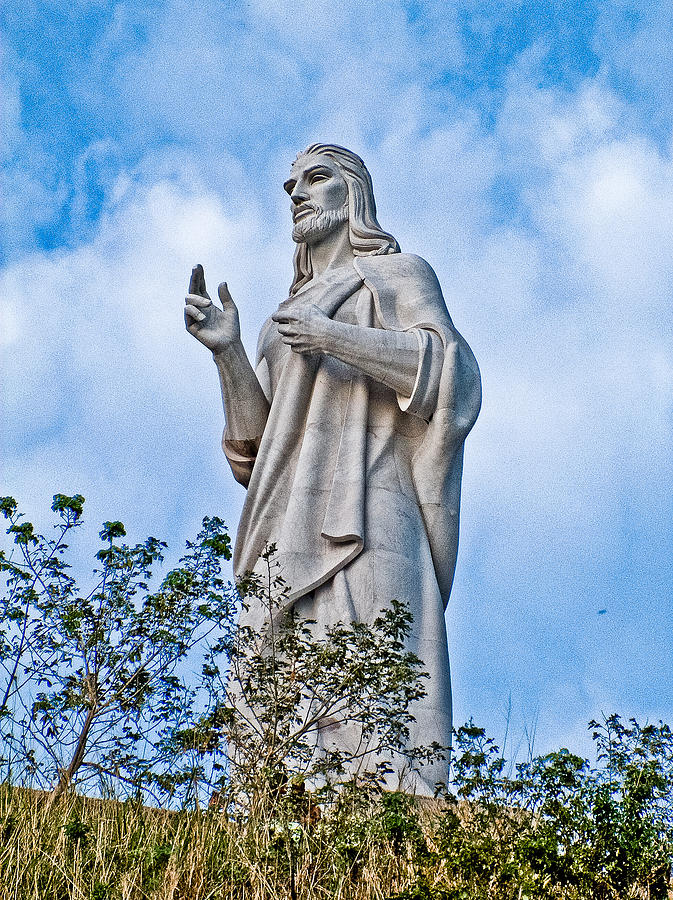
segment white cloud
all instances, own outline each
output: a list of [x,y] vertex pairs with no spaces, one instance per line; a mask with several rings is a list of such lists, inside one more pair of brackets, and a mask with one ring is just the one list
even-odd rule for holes
[[[3,355],[3,396],[9,427],[3,430],[7,462],[3,469],[4,490],[32,504],[37,494],[41,503],[56,490],[82,491],[102,516],[112,516],[105,504],[114,506],[116,518],[134,517],[136,527],[183,537],[185,525],[207,512],[222,513],[241,496],[228,479],[219,445],[222,418],[215,371],[209,354],[185,333],[181,310],[192,264],[203,262],[213,293],[219,280],[227,278],[240,307],[248,345],[254,355],[256,331],[267,312],[258,301],[289,280],[289,266],[279,264],[278,250],[258,240],[263,230],[253,210],[237,218],[227,214],[220,199],[186,174],[182,179],[162,179],[152,184],[136,183],[132,175],[122,180],[116,201],[109,206],[92,241],[73,250],[29,255],[2,272],[1,290],[10,324]],[[245,277],[255,273],[254,285]]]
[[602,304],[604,313],[633,323],[635,319],[648,325],[664,314],[670,303],[668,286],[673,269],[673,205],[671,201],[673,182],[673,167],[670,158],[666,157],[644,138],[627,136],[619,140],[610,140],[591,152],[579,154],[560,170],[549,205],[541,206],[541,222],[549,231],[562,229],[564,239],[573,248],[576,262],[585,268],[597,301]]
[[[500,229],[473,242],[474,258],[465,262],[466,276],[452,288],[471,296],[476,315],[465,319],[484,370],[485,405],[466,454],[462,571],[457,586],[454,659],[475,682],[488,657],[490,687],[504,674],[500,697],[514,684],[522,697],[538,684],[545,738],[554,733],[549,711],[563,694],[573,695],[571,716],[588,718],[602,709],[652,717],[671,715],[664,697],[673,675],[670,664],[671,578],[669,559],[672,532],[673,483],[671,374],[673,363],[670,328],[671,238],[670,160],[641,136],[628,134],[616,116],[605,117],[597,129],[595,116],[586,116],[586,96],[595,110],[614,109],[619,105],[592,85],[584,85],[573,97],[526,88],[526,106],[513,99],[517,113],[515,146],[504,162],[518,161],[520,177],[527,154],[534,158],[524,189],[531,221],[509,242]],[[499,138],[504,155],[513,143],[509,115]],[[470,633],[474,614],[488,621],[477,644]],[[550,154],[549,133],[572,136]],[[598,619],[598,609],[607,607],[606,620]],[[502,662],[516,655],[517,664]]]

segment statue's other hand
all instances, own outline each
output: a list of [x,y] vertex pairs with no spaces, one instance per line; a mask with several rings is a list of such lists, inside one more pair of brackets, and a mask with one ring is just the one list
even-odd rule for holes
[[205,278],[202,266],[198,265],[192,271],[188,293],[185,299],[184,319],[187,330],[216,355],[240,340],[240,330],[238,312],[225,282],[219,285],[218,294],[222,308],[213,304],[206,290]]
[[284,343],[290,346],[293,351],[300,353],[310,354],[328,351],[328,341],[329,327],[333,323],[323,310],[314,304],[297,304],[278,311],[271,316],[272,320],[277,324],[279,333]]

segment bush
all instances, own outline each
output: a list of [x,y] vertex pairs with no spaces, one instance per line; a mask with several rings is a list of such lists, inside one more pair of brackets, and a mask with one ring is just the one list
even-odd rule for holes
[[504,761],[496,745],[472,722],[457,731],[452,786],[454,793],[447,795],[447,808],[436,820],[433,836],[454,890],[462,890],[466,898],[489,896],[508,898],[612,898],[643,897],[660,900],[667,897],[673,856],[673,738],[667,724],[640,726],[634,719],[627,725],[615,714],[601,723],[589,723],[598,750],[596,766],[564,749],[517,765],[515,777],[504,777]]

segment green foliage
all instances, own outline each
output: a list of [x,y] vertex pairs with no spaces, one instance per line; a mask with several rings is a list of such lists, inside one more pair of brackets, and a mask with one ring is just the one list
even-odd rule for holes
[[[634,719],[627,725],[615,714],[602,723],[590,722],[597,749],[597,767],[564,749],[517,765],[515,777],[504,776],[504,762],[496,745],[472,722],[457,731],[453,783],[454,793],[447,796],[447,808],[437,820],[434,838],[450,882],[469,899],[491,895],[504,898],[584,898],[647,897],[651,900],[666,899],[673,860],[673,737],[665,724],[640,726]],[[489,893],[496,884],[498,893]]]
[[[372,623],[338,623],[323,632],[295,617],[270,547],[265,555],[266,577],[252,576],[236,590],[222,579],[221,565],[230,558],[230,539],[221,520],[209,517],[177,566],[153,589],[153,569],[163,561],[164,543],[152,537],[133,546],[124,542],[126,531],[121,521],[103,523],[90,590],[82,591],[69,571],[66,537],[81,525],[84,498],[57,494],[52,507],[58,516],[56,539],[47,539],[22,519],[15,502],[7,498],[1,503],[16,553],[1,560],[7,589],[3,599],[10,626],[3,635],[0,661],[8,675],[3,710],[4,761],[15,782],[49,789],[52,803],[71,787],[94,783],[100,794],[143,797],[162,803],[197,803],[217,795],[219,807],[274,808],[274,819],[287,831],[295,788],[308,782],[328,796],[339,783],[357,778],[361,785],[380,786],[390,768],[390,755],[406,756],[410,768],[443,748],[406,749],[411,702],[424,696],[420,660],[404,648],[412,621],[407,609],[393,599]],[[320,746],[324,726],[349,726],[350,746]],[[253,606],[266,625],[253,627],[246,615]],[[192,674],[199,655],[202,659],[200,680]]]
[[[0,897],[161,898],[337,898],[405,900],[663,900],[668,897],[673,859],[673,736],[668,726],[626,722],[615,715],[589,724],[597,751],[594,765],[564,749],[508,766],[496,743],[471,721],[454,732],[452,779],[444,797],[423,803],[404,793],[384,791],[388,759],[405,760],[411,769],[446,748],[406,748],[411,702],[424,697],[422,665],[405,647],[412,620],[407,609],[393,600],[372,623],[339,623],[326,629],[295,617],[269,547],[265,577],[251,576],[239,592],[223,579],[222,566],[230,557],[230,541],[221,519],[208,518],[178,564],[153,588],[166,545],[154,538],[130,546],[122,522],[104,522],[90,588],[83,592],[70,573],[67,538],[81,526],[84,499],[58,494],[54,497],[55,537],[45,538],[23,519],[11,497],[0,500],[13,549],[0,557],[5,589],[0,598],[0,725],[8,786],[0,789]],[[127,798],[123,803],[74,797],[71,787]],[[346,725],[351,744],[330,745],[323,735]],[[161,812],[141,805],[149,799],[177,809]]]
[[[381,784],[390,767],[390,755],[406,756],[409,767],[437,752],[435,748],[406,749],[411,702],[424,696],[420,659],[404,648],[412,620],[406,608],[394,600],[372,623],[340,623],[319,632],[314,623],[295,618],[288,602],[288,588],[279,576],[271,547],[265,555],[266,577],[250,577],[245,585],[244,606],[264,609],[262,629],[247,624],[245,610],[238,628],[209,647],[202,670],[201,691],[207,698],[206,707],[193,726],[176,731],[167,745],[174,754],[190,746],[211,762],[212,782],[224,807],[234,803],[250,808],[292,797],[292,788],[308,782],[327,797],[339,783],[357,777],[360,783]],[[347,724],[350,736],[349,746],[332,746],[321,740],[325,725],[331,731]]]
[[95,781],[101,790],[143,791],[158,799],[193,790],[194,768],[185,754],[172,772],[167,774],[168,761],[161,743],[188,716],[195,689],[183,680],[181,669],[191,651],[215,634],[220,639],[234,629],[238,605],[237,593],[221,576],[221,564],[230,558],[230,540],[220,518],[206,518],[195,542],[189,542],[178,567],[168,573],[155,591],[150,588],[154,567],[162,562],[165,543],[151,537],[133,546],[121,542],[126,532],[121,522],[105,522],[100,533],[102,545],[96,556],[92,587],[82,592],[69,572],[66,537],[81,524],[84,498],[56,494],[52,507],[59,517],[56,537],[48,540],[22,519],[15,502],[7,497],[0,503],[16,553],[0,559],[6,589],[1,601],[5,624],[0,636],[0,659],[5,676],[0,710],[3,718],[4,760],[14,780],[50,789],[54,800],[71,785]]
[[380,813],[378,817],[378,824],[382,842],[389,844],[395,853],[400,854],[404,848],[411,846],[416,854],[422,856],[428,853],[425,836],[421,827],[417,809],[411,796],[400,792],[383,793],[380,799]]
[[69,843],[82,847],[86,845],[89,841],[91,833],[91,827],[80,819],[78,813],[73,813],[63,828],[64,833]]

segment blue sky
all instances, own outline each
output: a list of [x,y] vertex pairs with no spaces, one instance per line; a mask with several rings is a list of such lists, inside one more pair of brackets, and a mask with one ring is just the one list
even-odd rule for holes
[[205,514],[219,514],[235,527],[243,497],[218,449],[222,424],[216,375],[208,354],[183,332],[181,308],[190,268],[200,260],[211,286],[226,278],[240,309],[246,344],[253,351],[258,327],[288,291],[293,250],[282,183],[296,151],[316,139],[344,144],[363,155],[372,173],[382,225],[437,270],[453,318],[479,358],[484,378],[484,408],[466,448],[461,545],[448,622],[457,720],[473,717],[501,739],[509,707],[511,750],[536,727],[536,751],[564,744],[587,751],[586,722],[604,712],[673,722],[673,510],[671,288],[673,281],[673,65],[673,15],[665,2],[425,2],[333,0],[222,2],[8,2],[2,12],[2,239],[0,265],[3,427],[2,493],[11,493],[42,524],[53,492],[82,492],[87,498],[90,539],[102,519],[123,519],[133,539],[153,533],[179,548]]

